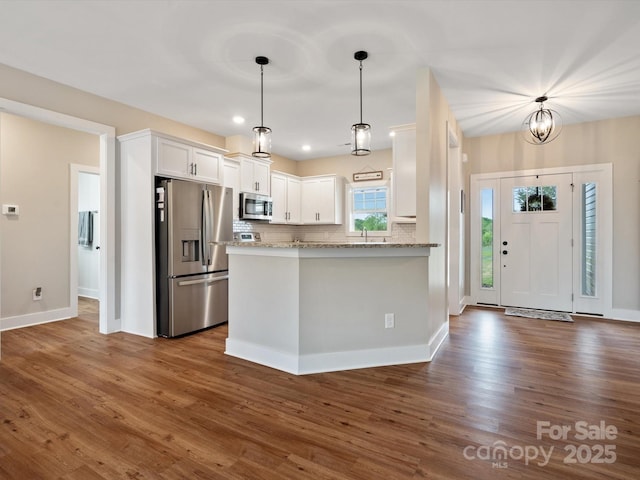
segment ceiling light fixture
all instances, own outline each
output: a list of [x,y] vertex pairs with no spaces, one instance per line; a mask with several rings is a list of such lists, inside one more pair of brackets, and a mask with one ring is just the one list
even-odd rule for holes
[[362,118],[362,61],[368,58],[368,53],[365,51],[357,51],[354,55],[355,60],[359,61],[360,89],[360,122],[351,126],[351,155],[362,156],[367,155],[371,152],[370,148],[371,136],[370,125],[363,123]]
[[262,56],[255,57],[256,64],[260,65],[260,96],[261,104],[260,108],[261,112],[261,122],[259,126],[253,128],[254,136],[254,151],[251,156],[262,158],[271,158],[271,129],[264,126],[263,115],[263,67],[269,63],[269,58]]
[[526,117],[522,126],[522,133],[524,140],[531,144],[539,145],[551,142],[558,136],[562,127],[562,121],[560,115],[554,110],[544,108],[543,102],[548,100],[548,96],[541,96],[536,98],[535,102],[539,103],[539,109],[533,112]]
[[245,121],[244,117],[237,115],[232,118],[232,119],[235,124],[244,124],[245,122]]

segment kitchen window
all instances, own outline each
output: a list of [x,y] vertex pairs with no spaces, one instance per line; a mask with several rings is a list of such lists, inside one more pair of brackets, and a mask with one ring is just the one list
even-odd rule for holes
[[388,217],[389,193],[388,183],[385,180],[380,182],[364,182],[356,184],[350,184],[347,188],[347,202],[348,220],[347,235],[353,236],[362,235],[365,228],[367,236],[388,236],[390,228]]

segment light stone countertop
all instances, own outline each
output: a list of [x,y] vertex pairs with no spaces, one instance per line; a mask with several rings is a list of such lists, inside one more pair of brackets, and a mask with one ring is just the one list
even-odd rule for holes
[[439,243],[404,243],[382,242],[291,242],[224,242],[225,246],[238,247],[243,247],[282,248],[314,249],[323,248],[414,248],[421,248],[440,247]]

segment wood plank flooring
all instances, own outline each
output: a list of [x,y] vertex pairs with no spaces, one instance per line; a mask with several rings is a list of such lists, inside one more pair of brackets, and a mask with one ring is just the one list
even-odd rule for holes
[[[622,479],[640,479],[640,325],[579,318],[569,323],[507,317],[497,310],[468,308],[461,317],[451,317],[450,334],[433,362],[298,377],[223,355],[226,325],[181,339],[148,339],[125,334],[99,335],[95,319],[88,317],[4,332],[0,368],[0,479],[303,479]],[[613,440],[577,440],[575,426],[579,422],[616,426],[617,434]],[[572,427],[566,439],[537,438],[537,420]],[[605,458],[595,445],[613,445],[614,463],[594,463]],[[548,463],[542,465],[541,449],[553,450]],[[500,445],[507,449],[505,459],[492,454]],[[535,452],[540,456],[529,461],[520,454]],[[566,459],[576,458],[585,463],[565,464]]]

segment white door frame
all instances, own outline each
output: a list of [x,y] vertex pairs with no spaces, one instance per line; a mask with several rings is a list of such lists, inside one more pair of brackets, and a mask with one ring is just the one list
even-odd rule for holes
[[447,275],[448,281],[448,302],[450,315],[460,315],[464,309],[464,243],[464,220],[462,190],[462,158],[459,140],[449,124],[447,124],[448,135],[447,150],[447,185],[448,207],[448,233],[447,237],[448,247]]
[[[500,268],[494,268],[494,287],[490,289],[482,288],[480,256],[481,240],[481,228],[480,195],[483,188],[493,188],[494,230],[494,265],[499,263],[500,201],[500,178],[511,177],[573,173],[574,183],[578,184],[577,179],[598,178],[599,189],[598,239],[600,263],[598,302],[601,302],[602,315],[611,319],[613,315],[612,298],[613,270],[612,272],[613,215],[612,163],[597,164],[478,174],[471,174],[470,179],[470,283],[471,289],[470,302],[474,304],[491,304],[500,305]],[[579,270],[581,254],[580,247],[581,240],[580,222],[576,220],[580,202],[574,202],[573,238],[577,248],[573,251],[574,271]],[[574,310],[583,311],[580,307],[579,291],[573,291],[577,298],[574,302]],[[574,281],[575,289],[579,289],[580,282]]]
[[106,334],[121,330],[120,319],[116,317],[116,269],[115,246],[115,184],[116,178],[115,163],[115,128],[110,126],[79,118],[7,99],[0,97],[0,111],[17,115],[59,126],[92,134],[98,135],[100,139],[100,217],[101,245],[100,272],[100,312],[99,331]]

